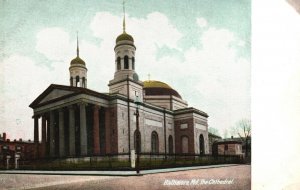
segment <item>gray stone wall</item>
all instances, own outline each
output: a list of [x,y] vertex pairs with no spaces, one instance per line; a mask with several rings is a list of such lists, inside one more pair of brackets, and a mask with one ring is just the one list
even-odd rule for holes
[[[199,138],[201,134],[202,134],[204,138],[204,142],[205,146],[204,145],[205,154],[209,154],[209,144],[208,133],[208,129],[207,118],[204,117],[199,115],[194,115],[194,127],[195,133],[194,131],[195,145],[195,152],[196,154],[200,154],[200,143]],[[195,126],[198,124],[205,126],[205,129],[200,129]]]

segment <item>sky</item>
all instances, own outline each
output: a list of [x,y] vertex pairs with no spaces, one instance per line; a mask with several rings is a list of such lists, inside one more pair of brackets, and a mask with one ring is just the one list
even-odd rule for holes
[[[165,82],[178,91],[184,100],[188,101],[189,106],[197,108],[209,114],[208,122],[209,126],[218,129],[221,136],[241,119],[250,119],[251,55],[251,0],[196,0],[174,1],[168,0],[162,1],[126,0],[126,31],[134,37],[136,48],[136,70],[141,80],[147,80],[150,73],[150,80],[159,80]],[[59,0],[43,1],[29,0],[25,1],[9,0],[0,0],[0,101],[0,132],[6,132],[9,138],[33,139],[33,110],[27,106],[51,84],[69,85],[69,69],[70,61],[76,57],[76,30],[79,34],[79,40],[80,56],[86,63],[88,69],[87,80],[88,88],[101,92],[108,92],[108,81],[113,78],[114,70],[114,47],[116,37],[122,33],[122,0],[116,0],[109,1],[91,0],[63,1]]]

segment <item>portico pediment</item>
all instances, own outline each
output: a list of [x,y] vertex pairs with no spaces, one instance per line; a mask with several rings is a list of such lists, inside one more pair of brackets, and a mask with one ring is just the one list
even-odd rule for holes
[[69,86],[51,84],[48,88],[35,99],[29,106],[30,107],[34,109],[38,107],[44,106],[44,105],[68,99],[74,96],[82,95],[86,96],[85,99],[92,100],[95,98],[98,99],[94,101],[99,101],[100,98],[101,99],[109,100],[109,95],[97,92],[86,88]]
[[54,101],[69,96],[78,92],[79,92],[79,88],[78,91],[76,88],[67,86],[51,84],[45,91],[41,94],[31,103],[29,107],[36,107],[42,104],[46,104],[45,103]]
[[74,93],[73,91],[64,90],[60,89],[54,89],[39,102],[42,103],[52,100],[59,98],[66,95]]

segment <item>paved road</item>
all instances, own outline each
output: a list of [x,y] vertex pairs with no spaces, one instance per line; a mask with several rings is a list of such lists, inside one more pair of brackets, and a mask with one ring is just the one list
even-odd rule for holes
[[[251,174],[251,170],[249,165],[240,165],[238,166],[234,166],[217,168],[203,169],[165,173],[143,175],[143,176],[118,177],[108,176],[60,176],[42,175],[4,174],[0,175],[0,189],[37,189],[50,190],[54,189],[63,190],[67,189],[78,190],[84,189],[115,190],[121,190],[126,189],[130,190],[151,189],[157,190],[161,189],[165,189],[169,190],[174,189],[193,189],[234,190],[250,190],[251,182],[250,178]],[[222,185],[216,183],[227,183]]]

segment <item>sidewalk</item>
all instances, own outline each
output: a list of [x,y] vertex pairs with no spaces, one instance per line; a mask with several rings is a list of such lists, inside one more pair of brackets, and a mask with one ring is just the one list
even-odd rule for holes
[[27,174],[48,175],[76,175],[97,176],[135,176],[149,174],[164,173],[189,170],[204,169],[213,168],[228,167],[233,166],[237,166],[240,164],[219,164],[221,165],[217,165],[197,166],[187,167],[171,168],[161,169],[145,170],[141,170],[139,175],[135,172],[137,171],[48,171],[28,170],[0,170],[0,174]]

